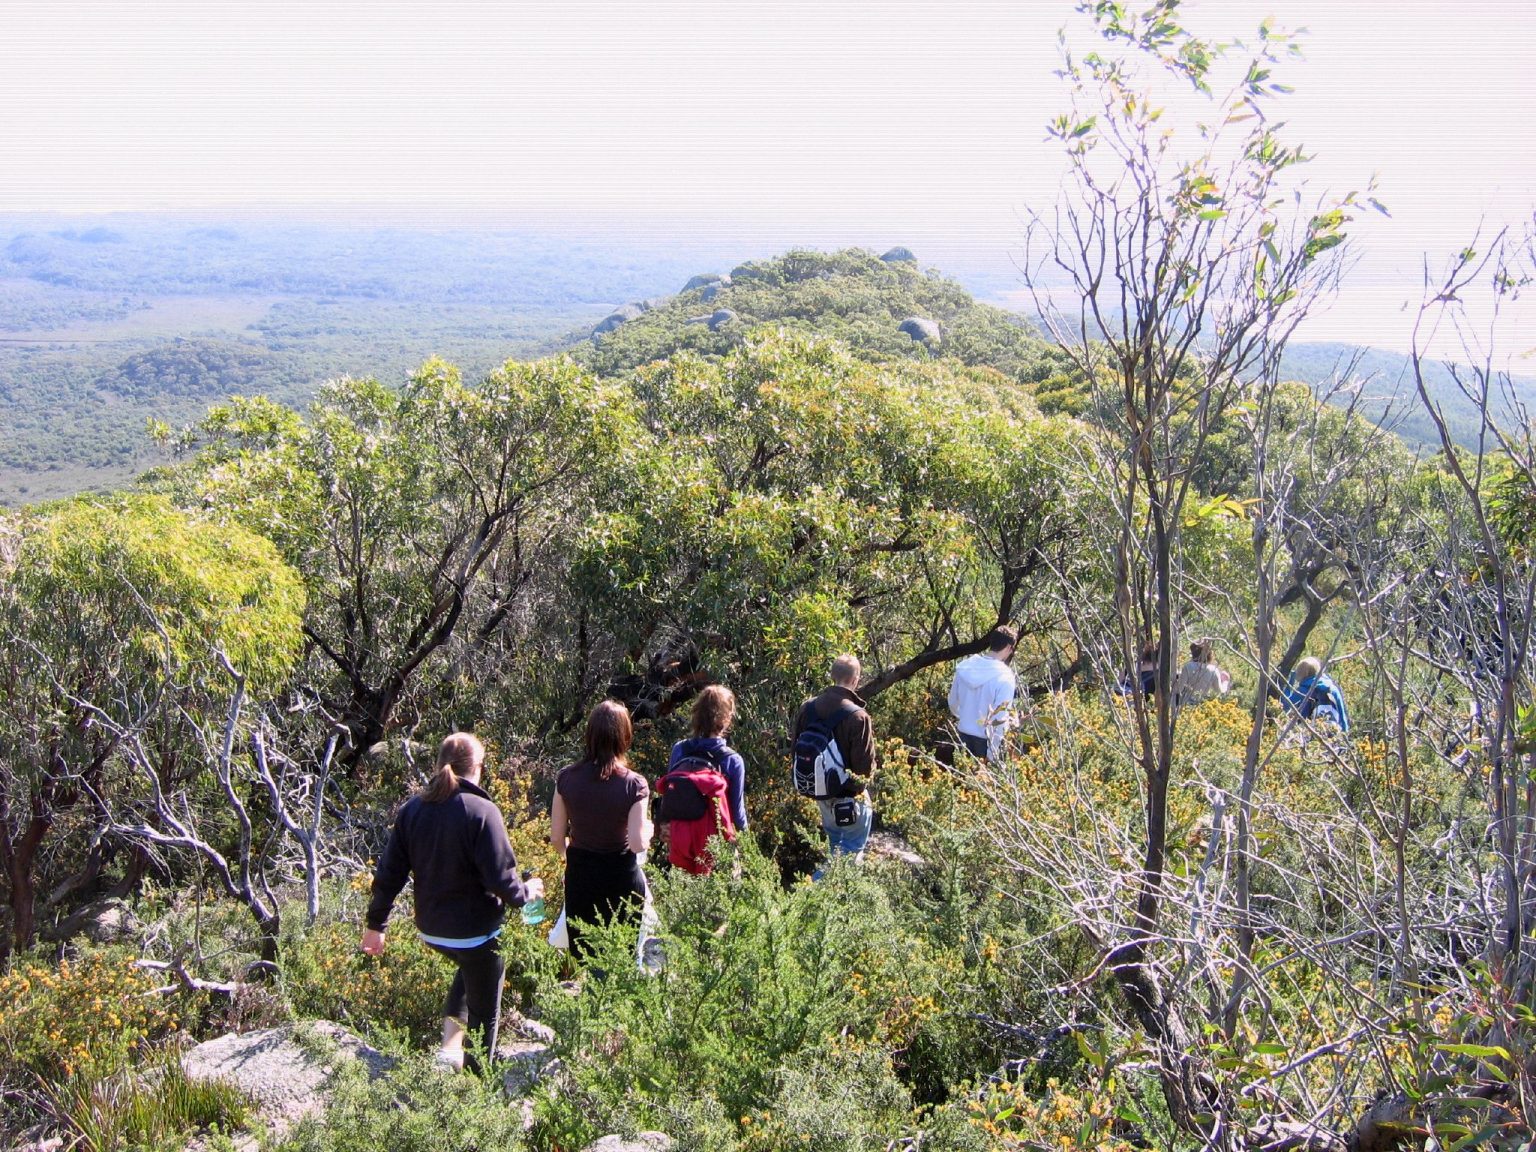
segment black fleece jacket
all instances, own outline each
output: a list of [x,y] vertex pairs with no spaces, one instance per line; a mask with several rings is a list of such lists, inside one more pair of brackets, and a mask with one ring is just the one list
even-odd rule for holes
[[477,785],[461,780],[458,791],[445,800],[431,804],[414,795],[401,808],[385,849],[377,863],[365,921],[368,928],[383,931],[391,909],[408,876],[415,875],[415,924],[423,934],[452,939],[467,939],[493,932],[502,922],[505,904],[520,906],[527,900],[500,810]]

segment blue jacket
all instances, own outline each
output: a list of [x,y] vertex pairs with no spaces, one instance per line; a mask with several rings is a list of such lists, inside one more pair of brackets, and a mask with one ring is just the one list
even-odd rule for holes
[[744,802],[745,764],[740,754],[731,749],[723,737],[687,738],[674,744],[669,759],[669,771],[686,757],[697,756],[717,764],[725,777],[727,785],[726,800],[734,826],[739,830],[747,829],[747,817]]
[[1319,694],[1325,694],[1330,705],[1336,710],[1338,717],[1338,727],[1345,732],[1349,731],[1349,718],[1342,693],[1334,681],[1325,673],[1318,676],[1288,683],[1282,692],[1283,702],[1287,710],[1302,714],[1305,701],[1317,690]]

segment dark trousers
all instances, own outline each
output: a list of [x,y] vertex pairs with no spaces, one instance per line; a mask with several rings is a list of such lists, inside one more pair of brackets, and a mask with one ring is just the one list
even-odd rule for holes
[[974,756],[980,759],[987,760],[989,752],[989,742],[987,737],[970,735],[966,733],[957,733],[964,747]]
[[[453,948],[429,945],[436,951],[453,961],[457,969],[445,1002],[443,1016],[463,1022],[471,1038],[478,1040],[489,1060],[495,1053],[504,978],[504,964],[500,951],[500,938],[496,937],[474,948]],[[466,1067],[478,1069],[474,1046],[466,1047]]]
[[581,959],[586,955],[581,929],[582,925],[607,924],[617,920],[638,925],[643,907],[646,889],[643,875],[634,852],[598,853],[570,847],[566,850],[565,909],[572,956]]

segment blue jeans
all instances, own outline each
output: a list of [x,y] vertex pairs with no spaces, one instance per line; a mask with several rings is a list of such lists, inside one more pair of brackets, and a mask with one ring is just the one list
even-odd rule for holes
[[[854,856],[856,862],[861,862],[865,848],[871,832],[873,812],[866,796],[860,796],[841,801],[827,800],[818,801],[824,830],[828,838],[830,856],[845,854]],[[854,817],[852,823],[840,826],[835,821],[835,804],[851,803],[854,807]],[[824,866],[813,871],[813,880],[820,879],[825,870]]]

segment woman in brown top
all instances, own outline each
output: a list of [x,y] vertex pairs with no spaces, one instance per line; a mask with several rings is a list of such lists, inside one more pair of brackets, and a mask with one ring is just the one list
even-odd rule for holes
[[580,929],[583,924],[609,923],[616,917],[638,924],[647,887],[636,855],[648,849],[652,830],[647,810],[649,791],[645,778],[629,769],[624,758],[633,741],[630,714],[621,703],[605,700],[591,712],[585,734],[585,758],[559,772],[551,816],[551,843],[566,862],[565,905],[572,955],[581,956]]

